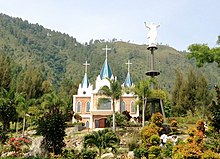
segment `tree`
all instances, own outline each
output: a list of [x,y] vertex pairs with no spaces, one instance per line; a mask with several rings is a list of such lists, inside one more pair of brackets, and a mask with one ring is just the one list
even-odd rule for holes
[[198,67],[202,67],[204,63],[210,63],[214,62],[214,54],[212,54],[212,52],[210,48],[205,44],[193,44],[189,46],[188,49],[190,52],[190,54],[188,54],[188,58],[196,58],[196,64]]
[[112,102],[113,116],[113,129],[114,133],[116,129],[115,122],[115,103],[120,97],[122,93],[122,88],[118,81],[116,79],[112,80],[111,81],[108,77],[107,80],[109,81],[110,85],[110,87],[106,86],[101,87],[99,91],[99,94],[106,95],[104,96],[111,97]]
[[180,70],[176,70],[176,79],[173,87],[172,96],[172,100],[174,107],[172,109],[172,113],[173,115],[177,115],[178,116],[183,115],[187,113],[186,110],[183,105],[186,103],[186,98],[184,96],[184,92],[185,82],[182,72]]
[[62,149],[65,145],[64,140],[66,124],[65,121],[66,119],[65,114],[60,111],[58,107],[51,109],[50,111],[45,113],[44,116],[39,119],[38,123],[37,132],[41,134],[44,138],[42,143],[45,147],[48,152],[51,152],[55,154],[56,155],[61,153],[62,151]]
[[[127,122],[127,116],[123,115],[123,113],[116,112],[115,115],[115,122],[118,124],[115,124],[119,127],[123,127],[126,126]],[[110,117],[109,115],[106,121],[106,124],[107,126],[111,126],[111,122],[114,120],[112,120],[113,116],[111,115]],[[128,113],[130,116],[129,112]]]
[[0,118],[3,123],[3,129],[4,131],[9,129],[10,127],[10,121],[14,121],[17,115],[17,113],[15,107],[15,87],[14,89],[16,78],[17,72],[19,72],[20,71],[16,70],[17,64],[16,66],[13,62],[7,55],[3,54],[1,55],[0,56]]
[[196,105],[198,105],[200,110],[202,110],[203,117],[206,117],[204,116],[208,113],[206,113],[208,109],[207,109],[208,107],[207,106],[209,105],[212,98],[212,96],[208,87],[208,82],[204,75],[205,74],[199,74],[199,78],[200,78],[198,81],[198,85],[199,87],[197,88],[196,101]]
[[37,98],[41,97],[43,93],[42,88],[43,80],[41,72],[37,68],[33,68],[30,66],[28,66],[28,67],[25,71],[20,73],[18,77],[17,83],[16,92],[24,94],[26,99]]
[[16,117],[17,113],[15,107],[13,92],[9,92],[3,88],[1,86],[0,88],[0,120],[3,124],[3,131],[5,131],[9,130],[10,126],[10,123],[12,120],[13,122]]
[[48,150],[48,152],[53,152],[56,156],[56,154],[60,154],[62,151],[62,147],[64,147],[65,143],[63,142],[65,134],[66,123],[65,122],[67,119],[66,115],[64,112],[66,106],[66,102],[61,99],[57,96],[55,92],[48,91],[39,99],[42,111],[46,112],[43,116],[39,118],[38,123],[37,132],[44,136],[43,143],[45,146],[46,150]]
[[145,119],[145,108],[146,110],[145,106],[146,106],[145,102],[146,96],[147,98],[150,94],[151,93],[150,88],[150,81],[148,80],[141,80],[137,86],[135,86],[134,90],[135,94],[137,94],[139,98],[140,99],[139,104],[142,104],[142,127],[144,127]]
[[193,116],[194,116],[196,108],[203,108],[209,104],[210,100],[210,94],[208,88],[208,83],[207,83],[205,78],[201,73],[197,73],[191,68],[190,68],[188,73],[187,78],[183,78],[181,72],[176,71],[176,77],[177,77],[174,85],[174,89],[172,95],[173,104],[175,105],[173,111],[180,112],[176,115],[183,115],[187,113],[186,109],[187,110],[190,110]]
[[7,57],[0,55],[0,87],[1,87],[7,90],[8,92],[10,88],[11,76],[11,68],[10,63],[11,65],[11,60]]
[[19,113],[19,115],[23,117],[23,124],[22,135],[24,135],[25,126],[26,120],[26,116],[28,115],[29,107],[31,107],[35,105],[38,100],[43,94],[42,88],[43,80],[41,72],[40,73],[39,69],[28,66],[27,69],[19,74],[16,86],[16,96],[17,110]]
[[20,93],[16,93],[15,98],[15,102],[17,105],[16,109],[17,111],[18,112],[19,112],[17,117],[17,121],[18,123],[18,119],[20,115],[23,119],[22,130],[22,136],[24,136],[24,133],[26,125],[26,116],[28,116],[28,111],[30,106],[32,106],[35,102],[36,100],[34,98],[30,99],[26,99],[24,94]]
[[65,101],[58,97],[58,95],[54,92],[50,92],[45,94],[41,97],[40,102],[41,100],[41,106],[44,112],[46,110],[50,110],[56,107],[59,107],[63,112],[67,106],[67,103]]
[[214,127],[217,132],[219,132],[220,128],[220,90],[218,86],[215,86],[216,96],[217,101],[212,101],[212,103],[209,107],[209,109],[212,115],[211,122],[212,126]]
[[196,95],[198,92],[198,80],[195,73],[192,69],[192,67],[189,71],[187,78],[187,82],[185,86],[186,86],[185,91],[186,89],[184,96],[185,94],[186,99],[187,97],[186,104],[188,105],[186,105],[191,112],[194,117],[196,105]]
[[[202,67],[204,63],[210,63],[215,62],[219,65],[217,66],[220,67],[220,47],[217,47],[211,48],[207,46],[209,45],[205,44],[193,44],[189,46],[188,49],[191,52],[188,54],[188,58],[194,58],[196,59],[196,63],[198,67]],[[217,45],[220,45],[220,36],[218,36]]]
[[119,144],[120,141],[116,134],[112,131],[108,129],[103,129],[105,130],[94,131],[90,134],[89,134],[84,137],[84,145],[85,147],[90,146],[94,146],[98,148],[99,156],[101,159],[102,151],[102,150],[108,148],[112,148],[113,151],[116,151],[116,145]]

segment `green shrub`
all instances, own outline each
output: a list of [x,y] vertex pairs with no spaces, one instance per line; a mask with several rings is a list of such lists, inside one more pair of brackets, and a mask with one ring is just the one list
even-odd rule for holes
[[75,112],[74,117],[77,121],[78,122],[82,120],[82,116],[81,118],[80,114],[76,113]]
[[70,149],[64,149],[63,152],[63,158],[68,159],[79,159],[80,158],[80,154],[78,150]]
[[2,127],[0,127],[0,143],[3,144],[5,143],[8,138],[8,137],[7,133],[2,130]]
[[175,159],[201,159],[201,156],[202,152],[200,148],[200,147],[195,144],[191,143],[186,143],[188,144],[181,144],[174,146],[172,153],[173,154],[172,158]]
[[148,150],[147,149],[143,147],[139,147],[139,148],[134,149],[134,156],[139,159],[142,159],[140,158],[144,157],[148,158]]
[[159,146],[160,142],[160,137],[157,135],[153,135],[150,137],[150,141],[151,145],[155,146]]
[[173,143],[168,141],[162,150],[162,153],[164,157],[168,157],[171,158],[172,156]]
[[[115,120],[118,127],[125,127],[130,125],[128,125],[127,116],[118,112],[116,112],[115,115]],[[106,125],[109,127],[112,125],[113,117],[112,115],[108,117],[106,121]]]
[[208,150],[210,150],[217,153],[220,153],[220,143],[219,145],[220,141],[220,134],[216,132],[212,131],[208,130],[210,131],[206,131],[205,134],[207,138],[206,139],[205,141],[204,139],[204,144],[203,144],[205,149]]
[[154,126],[156,127],[150,126],[146,126],[142,128],[141,132],[141,136],[143,143],[143,144],[151,146],[149,145],[150,143],[150,137],[153,135],[159,135],[158,132],[156,125]]
[[129,151],[133,151],[134,149],[139,147],[138,140],[134,138],[132,138],[129,142],[128,140],[128,145]]
[[151,122],[155,124],[159,127],[161,127],[164,121],[163,117],[161,113],[157,112],[158,113],[153,114],[151,118]]
[[148,150],[149,155],[152,154],[156,156],[154,157],[158,157],[161,153],[162,149],[160,146],[151,146]]
[[83,149],[81,153],[82,159],[95,159],[95,158],[97,155],[97,151],[93,149]]
[[220,159],[220,155],[217,153],[210,151],[212,150],[209,150],[205,151],[202,155],[202,159]]

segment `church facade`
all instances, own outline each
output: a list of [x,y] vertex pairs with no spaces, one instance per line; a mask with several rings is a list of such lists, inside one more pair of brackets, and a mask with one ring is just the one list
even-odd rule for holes
[[[113,100],[109,97],[103,96],[98,93],[99,89],[103,87],[103,86],[107,86],[110,87],[110,84],[108,80],[109,79],[113,80],[116,79],[113,74],[107,60],[107,51],[110,49],[106,47],[104,50],[106,51],[106,57],[103,65],[99,75],[98,74],[95,82],[95,86],[92,85],[89,81],[87,74],[87,66],[89,65],[87,62],[84,64],[86,69],[85,68],[85,72],[84,77],[82,81],[79,85],[78,91],[76,95],[73,95],[73,110],[74,112],[79,114],[82,118],[82,122],[85,123],[86,127],[91,129],[96,128],[102,128],[106,127],[106,120],[109,116],[113,114],[112,101]],[[120,99],[115,102],[115,111],[118,112],[128,111],[130,114],[132,118],[140,116],[139,115],[139,106],[136,106],[135,103],[138,99],[138,96],[133,93],[123,93],[120,98]],[[133,87],[133,85],[129,69],[130,62],[128,60],[127,66],[128,64],[128,70],[127,75],[123,84],[122,83],[122,88],[125,87]],[[76,122],[74,118],[73,117],[73,122]]]

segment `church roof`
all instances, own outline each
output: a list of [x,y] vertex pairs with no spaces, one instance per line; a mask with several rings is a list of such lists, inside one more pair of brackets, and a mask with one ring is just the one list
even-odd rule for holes
[[81,86],[81,88],[88,88],[89,86],[89,81],[87,75],[87,73],[85,73]]
[[106,58],[101,70],[100,74],[100,78],[102,79],[107,78],[111,78],[112,74],[111,68],[110,67],[108,63],[107,62],[107,58]]
[[125,87],[131,87],[132,85],[132,81],[130,73],[128,71],[124,84]]

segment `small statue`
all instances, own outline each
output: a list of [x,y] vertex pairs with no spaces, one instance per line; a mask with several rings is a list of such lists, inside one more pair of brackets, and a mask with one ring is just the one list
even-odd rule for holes
[[146,24],[146,22],[144,22],[146,27],[150,30],[149,31],[147,35],[147,37],[149,40],[149,47],[154,46],[156,46],[157,30],[157,29],[160,25],[161,24],[157,24],[149,23],[151,24]]

